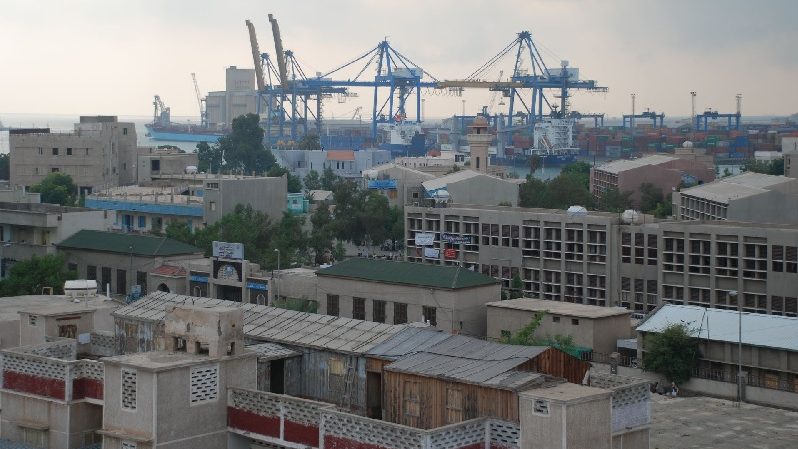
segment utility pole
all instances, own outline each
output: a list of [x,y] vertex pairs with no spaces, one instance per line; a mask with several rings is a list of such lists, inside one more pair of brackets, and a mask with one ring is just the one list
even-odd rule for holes
[[738,359],[737,382],[737,407],[741,407],[742,397],[742,360],[741,362],[742,352],[742,305],[737,298],[739,293],[736,291],[729,291],[728,294],[730,298],[734,298],[738,309],[738,353],[737,357]]
[[[133,244],[129,245],[129,273],[130,279],[134,279],[133,274]],[[130,283],[131,286],[135,284]],[[131,292],[129,293],[132,293],[132,289],[131,287]]]
[[696,104],[696,94],[695,90],[690,92],[691,96],[691,128],[695,131],[697,127],[695,122],[696,118],[696,110],[695,112]]

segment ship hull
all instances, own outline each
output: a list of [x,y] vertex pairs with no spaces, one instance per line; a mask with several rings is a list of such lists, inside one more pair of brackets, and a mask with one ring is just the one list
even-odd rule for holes
[[[577,161],[576,156],[568,154],[566,155],[543,155],[539,156],[540,162],[543,166],[557,166],[566,165]],[[528,165],[530,162],[530,157],[526,156],[522,156],[524,157],[506,158],[491,157],[491,165],[506,166],[511,166]]]
[[183,128],[175,126],[173,127],[167,127],[153,126],[151,123],[144,126],[147,130],[147,135],[150,139],[158,141],[200,142],[216,143],[220,138],[224,136],[224,133],[214,132],[194,132],[188,127]]

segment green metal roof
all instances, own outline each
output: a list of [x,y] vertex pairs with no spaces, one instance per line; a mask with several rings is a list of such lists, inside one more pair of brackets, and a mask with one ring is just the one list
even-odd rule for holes
[[422,264],[360,258],[354,258],[339,263],[327,268],[317,271],[317,275],[322,276],[338,277],[388,283],[450,289],[460,289],[487,285],[498,284],[498,280],[470,270],[465,268]]
[[164,237],[151,236],[89,230],[81,230],[56,245],[61,249],[74,249],[100,251],[145,256],[167,256],[187,254],[202,253],[203,249],[178,241]]

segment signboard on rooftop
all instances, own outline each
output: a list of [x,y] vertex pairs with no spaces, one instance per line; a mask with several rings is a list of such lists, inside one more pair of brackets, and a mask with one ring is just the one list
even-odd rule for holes
[[212,243],[212,255],[217,258],[237,260],[243,260],[244,256],[244,251],[243,244],[239,243],[233,243],[214,241]]

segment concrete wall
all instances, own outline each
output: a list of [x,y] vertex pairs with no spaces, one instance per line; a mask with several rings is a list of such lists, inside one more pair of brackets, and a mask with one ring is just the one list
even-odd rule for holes
[[445,331],[481,337],[486,335],[486,303],[500,299],[500,288],[499,284],[457,290],[437,289],[419,286],[392,284],[319,276],[318,281],[319,314],[327,314],[327,294],[339,295],[339,306],[340,316],[351,318],[353,309],[353,297],[365,297],[365,320],[373,321],[373,300],[386,301],[386,323],[394,323],[394,302],[407,304],[407,322],[422,322],[423,306],[436,307],[437,328]]
[[[603,449],[610,449],[612,440],[611,433],[611,404],[610,393],[592,398],[583,398],[556,400],[544,397],[548,404],[548,415],[542,415],[534,411],[535,390],[529,390],[519,396],[519,410],[521,430],[520,448],[568,449],[580,448]],[[590,389],[600,392],[598,389]]]
[[[137,171],[137,183],[140,184],[152,181],[153,175],[184,174],[188,166],[198,166],[198,157],[197,153],[165,154],[153,153],[155,154],[141,154],[138,156]],[[153,170],[153,161],[158,161],[159,166],[159,170]]]
[[498,178],[486,176],[479,176],[473,178],[448,184],[447,189],[451,196],[452,201],[461,204],[470,204],[477,205],[496,206],[502,203],[510,203],[511,206],[518,206],[519,196],[519,184],[514,182],[508,181]]
[[[225,179],[214,180],[205,182],[204,200],[204,211],[205,222],[209,225],[215,223],[225,214],[232,212],[238,204],[251,205],[255,210],[266,213],[273,222],[279,221],[282,217],[282,213],[286,210],[287,188],[287,178],[284,176],[279,178],[271,178],[261,177],[257,178]],[[218,185],[218,188],[208,188],[209,183]]]
[[[762,223],[798,224],[798,208],[792,207],[783,207],[783,205],[798,203],[798,192],[783,192],[772,190],[758,195],[730,200],[728,208],[726,218],[731,221],[737,221]],[[798,186],[798,182],[788,183]]]
[[20,346],[20,320],[18,315],[16,316],[4,316],[0,321],[0,349],[6,349]]

